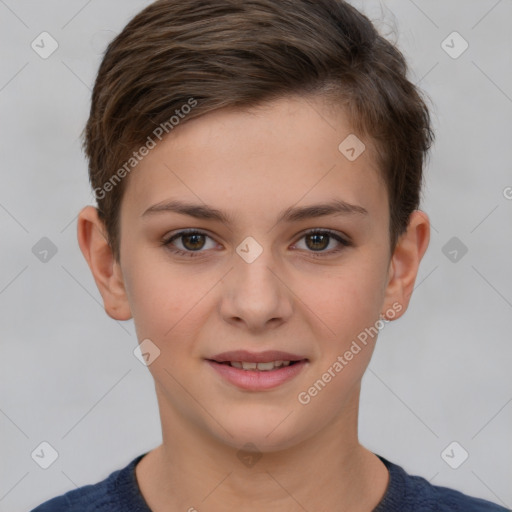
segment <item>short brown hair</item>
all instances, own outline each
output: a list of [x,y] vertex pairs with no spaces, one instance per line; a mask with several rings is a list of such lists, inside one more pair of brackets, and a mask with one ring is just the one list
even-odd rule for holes
[[98,204],[98,213],[105,226],[114,257],[120,262],[119,215],[126,179],[111,180],[124,163],[125,170],[116,177],[127,175],[126,163],[135,151],[148,141],[155,128],[166,122],[193,98],[195,102],[183,122],[224,107],[251,107],[290,95],[318,95],[335,100],[345,110],[354,133],[373,142],[390,203],[390,245],[392,254],[399,237],[406,229],[411,212],[419,207],[425,157],[434,139],[430,124],[430,116],[420,90],[406,78],[408,68],[402,53],[379,33],[367,17],[343,0],[158,0],[137,14],[108,46],[99,69],[92,96],[90,115],[84,131],[84,149],[89,161],[89,176]]

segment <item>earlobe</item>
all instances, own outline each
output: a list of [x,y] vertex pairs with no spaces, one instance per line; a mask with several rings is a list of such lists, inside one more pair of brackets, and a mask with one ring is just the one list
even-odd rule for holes
[[423,212],[419,210],[414,210],[410,216],[407,230],[400,238],[393,254],[390,266],[390,276],[386,290],[385,305],[387,308],[391,308],[392,304],[399,303],[401,307],[394,317],[395,319],[403,315],[407,308],[412,294],[420,263],[428,247],[430,236],[430,224],[428,216]]
[[80,211],[78,218],[77,231],[78,243],[92,273],[103,300],[106,313],[112,318],[118,320],[127,320],[132,317],[119,264],[115,261],[111,248],[108,243],[105,227],[98,215],[97,209],[92,206],[87,206]]

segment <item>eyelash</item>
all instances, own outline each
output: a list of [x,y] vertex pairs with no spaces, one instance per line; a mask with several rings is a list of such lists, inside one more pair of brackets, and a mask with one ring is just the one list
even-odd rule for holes
[[[343,247],[328,251],[306,251],[316,258],[320,258],[339,253],[344,250],[344,248],[352,246],[351,242],[341,237],[336,233],[330,230],[317,228],[304,233],[299,240],[305,237],[317,234],[327,235],[331,238],[333,238],[340,243]],[[181,231],[163,240],[161,245],[164,246],[174,254],[181,256],[194,258],[195,257],[200,257],[200,254],[205,251],[200,250],[196,251],[184,251],[173,246],[170,244],[176,239],[178,239],[186,235],[190,235],[192,234],[205,236],[211,238],[207,233],[194,229],[190,229]]]

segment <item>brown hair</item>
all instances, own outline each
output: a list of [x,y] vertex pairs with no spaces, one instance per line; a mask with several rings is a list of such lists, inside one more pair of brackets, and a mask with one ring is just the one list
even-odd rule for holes
[[[367,17],[342,0],[158,0],[137,14],[108,46],[99,69],[93,92],[90,116],[84,130],[84,149],[89,161],[89,176],[98,204],[98,213],[105,226],[109,242],[116,260],[120,261],[119,218],[120,206],[127,179],[122,179],[129,171],[125,163],[134,159],[134,151],[146,145],[160,125],[173,129],[169,120],[182,111],[186,112],[183,122],[224,107],[251,107],[289,95],[317,95],[331,99],[344,108],[354,133],[362,138],[366,136],[374,142],[380,170],[386,186],[390,205],[390,245],[392,254],[399,237],[406,229],[411,212],[419,207],[425,157],[434,139],[428,110],[419,90],[407,78],[408,67],[402,53],[379,33]],[[194,105],[185,111],[184,105]]]

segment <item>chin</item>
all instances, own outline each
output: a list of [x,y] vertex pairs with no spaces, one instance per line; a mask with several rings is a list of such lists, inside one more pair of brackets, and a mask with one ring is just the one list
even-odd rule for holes
[[223,443],[238,450],[266,453],[281,451],[292,447],[309,437],[306,430],[299,430],[295,411],[280,409],[276,412],[262,411],[242,412],[223,417],[230,420],[222,422],[223,429],[217,423],[209,425],[214,429],[213,436]]

